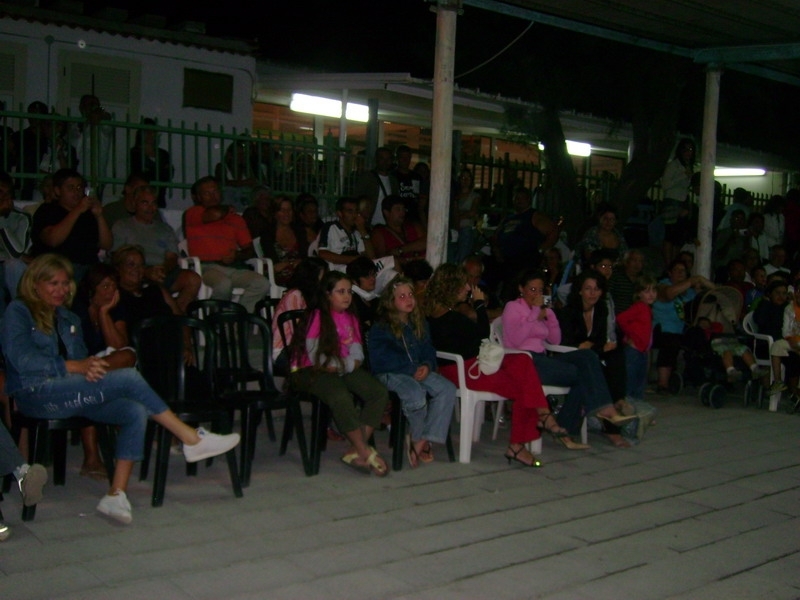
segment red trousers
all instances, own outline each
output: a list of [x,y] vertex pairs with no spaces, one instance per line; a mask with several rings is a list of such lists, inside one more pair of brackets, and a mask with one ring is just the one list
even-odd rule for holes
[[[539,420],[539,409],[549,410],[549,406],[542,390],[542,385],[532,360],[528,354],[505,354],[501,367],[495,374],[489,375],[481,374],[478,379],[472,379],[467,376],[467,388],[477,391],[490,391],[514,401],[511,423],[510,444],[523,444],[539,438],[540,433],[537,427]],[[458,386],[458,378],[456,364],[441,366],[439,370],[442,375]],[[465,368],[467,372],[477,358],[465,359]]]

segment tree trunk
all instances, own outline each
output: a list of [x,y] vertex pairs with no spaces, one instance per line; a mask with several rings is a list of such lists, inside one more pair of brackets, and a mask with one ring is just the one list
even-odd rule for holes
[[630,162],[625,166],[619,181],[612,195],[613,201],[619,212],[619,220],[623,221],[634,212],[636,207],[663,173],[676,139],[681,95],[690,64],[685,60],[659,56],[647,71],[647,84],[631,90],[637,95],[632,123],[633,133],[633,145]]

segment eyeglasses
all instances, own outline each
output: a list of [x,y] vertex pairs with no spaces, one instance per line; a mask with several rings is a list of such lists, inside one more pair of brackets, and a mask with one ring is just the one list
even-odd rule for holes
[[526,290],[533,294],[540,293],[544,293],[544,288],[530,287]]

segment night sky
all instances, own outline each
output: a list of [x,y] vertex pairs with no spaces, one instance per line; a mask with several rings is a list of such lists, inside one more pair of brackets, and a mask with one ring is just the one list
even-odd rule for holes
[[[150,1],[150,5],[136,4],[142,10],[168,15],[173,21],[183,16],[206,22],[208,34],[258,40],[262,59],[318,70],[354,72],[408,72],[419,78],[432,78],[435,35],[435,15],[423,0],[397,0],[390,2],[367,0],[282,2],[259,6],[260,18],[253,18],[253,4],[244,0],[229,0],[211,9],[200,3],[189,6],[171,5],[167,7]],[[536,24],[518,42],[488,65],[464,77],[457,76],[492,57],[526,29],[527,22],[466,6],[457,23],[456,60],[456,82],[463,87],[539,102],[552,101],[558,108],[629,121],[633,110],[633,89],[653,66],[657,57],[650,51]],[[775,153],[800,161],[800,147],[790,132],[800,132],[800,89],[741,74],[732,70],[723,74],[718,139],[722,142]],[[687,64],[688,72],[682,96],[679,127],[681,132],[699,137],[701,131],[705,75],[702,66]],[[127,0],[116,0],[117,4],[124,5]]]

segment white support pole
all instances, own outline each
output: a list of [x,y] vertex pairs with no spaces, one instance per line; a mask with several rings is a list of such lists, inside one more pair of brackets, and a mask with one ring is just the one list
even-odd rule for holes
[[[343,89],[341,98],[342,106],[342,112],[340,117],[339,138],[339,148],[343,149],[346,145],[347,133],[347,128],[346,109],[349,98],[349,89]],[[346,158],[343,152],[339,156],[338,166],[339,174],[339,183],[337,193],[340,196],[344,194],[343,188],[346,177]]]
[[435,267],[446,261],[446,255],[449,226],[450,200],[450,189],[452,161],[453,94],[454,84],[454,62],[458,3],[451,0],[439,0],[437,8],[437,28],[435,56],[432,125],[431,176],[426,257],[430,264]]
[[696,259],[696,273],[710,278],[712,274],[711,258],[713,234],[714,186],[714,169],[716,162],[717,131],[720,85],[722,71],[719,65],[710,65],[707,69],[701,155],[701,172],[698,229],[698,239],[701,241]]

